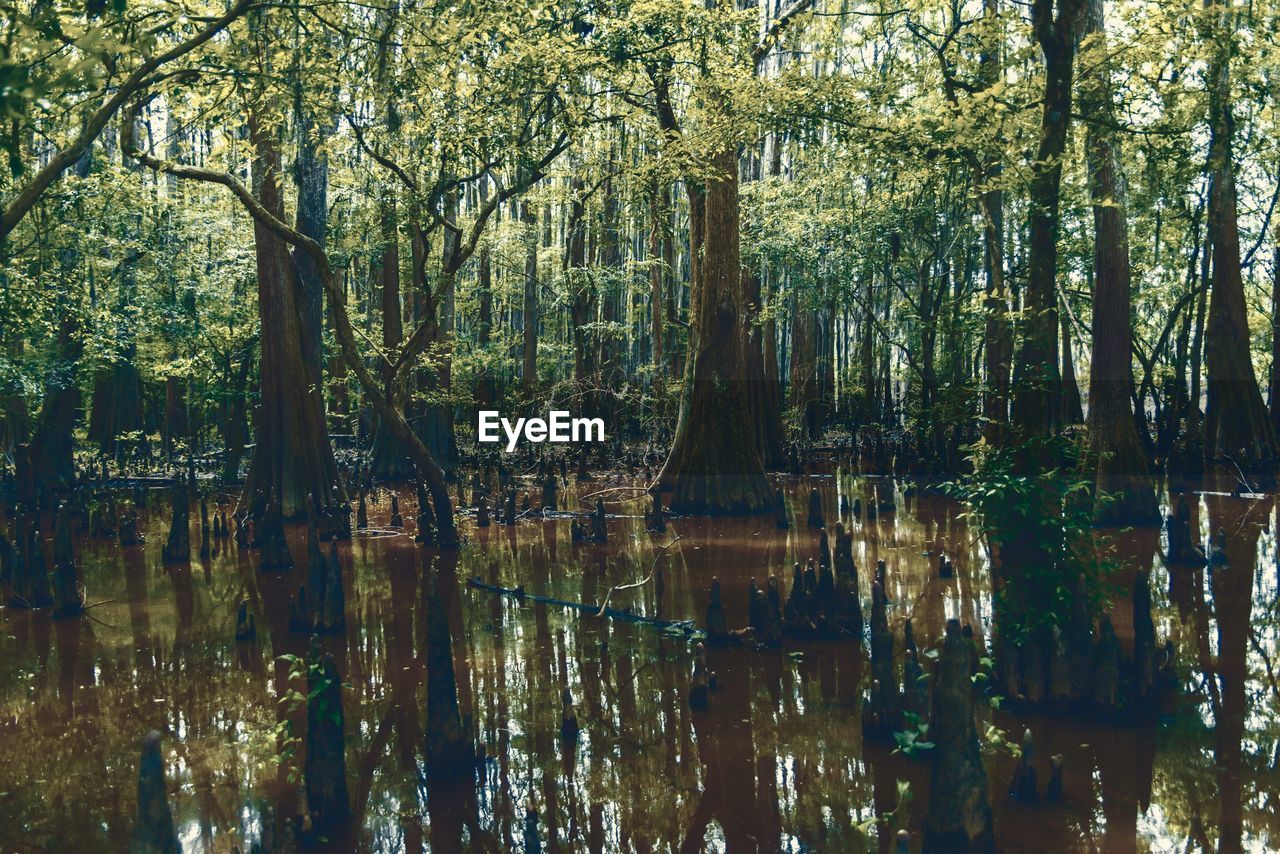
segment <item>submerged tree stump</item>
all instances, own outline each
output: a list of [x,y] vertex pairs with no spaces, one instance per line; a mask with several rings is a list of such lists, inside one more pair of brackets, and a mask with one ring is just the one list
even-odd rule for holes
[[426,622],[425,649],[427,700],[426,705],[426,754],[428,775],[439,778],[461,776],[474,770],[475,749],[465,733],[460,715],[451,636],[443,603],[438,593],[437,569],[430,568],[425,581]]
[[1156,640],[1154,624],[1151,611],[1151,595],[1148,570],[1139,570],[1135,576],[1132,597],[1134,636],[1134,676],[1136,692],[1139,698],[1146,698],[1151,691],[1155,677]]
[[190,544],[189,515],[190,511],[188,489],[185,482],[177,482],[171,491],[172,501],[172,519],[167,541],[162,550],[163,561],[167,563],[190,563]]
[[237,610],[235,637],[236,642],[247,642],[256,639],[256,624],[254,615],[249,610],[249,601],[243,598],[239,604]]
[[803,575],[800,562],[795,562],[793,566],[793,576],[789,593],[783,611],[784,625],[794,627],[799,625],[807,620],[808,607]]
[[661,498],[661,493],[655,490],[651,495],[651,509],[645,514],[646,530],[660,533],[666,531],[666,520]]
[[256,545],[261,551],[260,568],[265,571],[284,571],[293,567],[293,561],[288,548],[284,525],[284,517],[280,506],[273,493],[269,495],[265,507],[259,516],[255,519],[254,530]]
[[807,525],[812,528],[821,528],[825,527],[825,519],[822,506],[821,496],[817,488],[812,488],[809,495],[808,504]]
[[872,735],[887,736],[899,723],[899,699],[897,695],[897,681],[894,671],[894,639],[887,622],[887,604],[881,581],[877,580],[872,584],[872,609],[870,638],[873,691],[870,700],[870,714],[863,719],[868,724]]
[[935,670],[930,735],[936,746],[930,751],[931,768],[928,806],[924,821],[923,852],[992,852],[995,848],[986,776],[973,717],[974,699],[970,677],[969,653],[957,619],[949,619],[946,625],[944,642]]
[[367,492],[362,488],[359,494],[358,499],[356,522],[357,529],[362,530],[366,529],[368,525]]
[[164,763],[160,748],[161,737],[159,732],[153,730],[147,734],[143,742],[139,767],[137,796],[138,804],[138,815],[130,838],[129,849],[130,854],[178,854],[180,847],[167,798]]
[[545,476],[542,483],[542,507],[544,511],[556,512],[558,508],[558,493],[559,485],[555,474],[549,471]]
[[1094,705],[1100,711],[1106,713],[1114,712],[1118,708],[1120,667],[1120,646],[1109,615],[1104,615],[1100,623],[1099,638],[1094,651],[1093,696]]
[[200,499],[200,511],[201,521],[199,554],[200,558],[205,559],[209,558],[211,554],[211,546],[210,542],[211,534],[208,506],[206,497],[202,495]]
[[54,603],[53,615],[55,619],[74,617],[84,613],[84,608],[74,556],[72,540],[72,511],[65,502],[60,505],[55,519],[53,551],[54,559],[53,593]]
[[313,636],[308,659],[308,687],[306,752],[304,774],[307,802],[313,831],[320,835],[329,835],[347,825],[351,816],[346,774],[345,749],[345,719],[343,710],[341,680],[332,655],[323,652],[318,636]]
[[44,550],[42,535],[39,530],[32,529],[26,562],[25,608],[41,609],[51,607],[54,603]]
[[1072,590],[1071,609],[1067,632],[1067,638],[1072,700],[1078,701],[1088,698],[1091,693],[1093,665],[1093,623],[1084,578],[1082,573],[1075,578]]

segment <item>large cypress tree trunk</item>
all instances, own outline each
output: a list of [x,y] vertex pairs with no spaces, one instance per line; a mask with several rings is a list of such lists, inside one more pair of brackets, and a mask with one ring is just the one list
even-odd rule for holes
[[687,374],[686,399],[673,446],[663,473],[673,484],[672,510],[694,513],[749,513],[769,511],[773,495],[764,471],[743,385],[746,376],[741,356],[747,332],[740,259],[737,156],[731,147],[718,152],[712,164],[717,175],[706,185],[703,255],[692,300],[690,326],[690,365]]
[[[1001,670],[1016,669],[1021,647],[1041,640],[1026,633],[1037,615],[1052,607],[1054,591],[1071,586],[1070,571],[1061,564],[1063,555],[1040,531],[1063,513],[1063,496],[1056,483],[1042,475],[1060,462],[1054,440],[1062,425],[1062,389],[1058,361],[1058,323],[1056,277],[1059,188],[1071,107],[1071,90],[1077,17],[1085,0],[1036,0],[1033,9],[1033,29],[1044,54],[1045,74],[1041,138],[1031,183],[1030,241],[1022,343],[1015,368],[1013,417],[1014,473],[1029,483],[1026,495],[1010,505],[1010,513],[1002,531],[998,569],[993,572],[995,632],[1002,640],[997,653]],[[1036,573],[1022,571],[1036,566]]]
[[[143,432],[141,381],[136,365],[137,341],[129,318],[136,295],[136,269],[141,250],[130,246],[119,264],[120,281],[116,307],[114,340],[119,348],[110,364],[102,366],[95,374],[91,404],[88,438],[97,444],[103,453],[118,456],[125,449],[116,441],[120,435]],[[125,239],[132,241],[141,240],[141,214],[135,213],[126,218]],[[132,172],[139,168],[135,162],[126,161],[126,168]]]
[[[1103,61],[1093,76],[1082,84],[1080,101],[1083,114],[1097,120],[1086,127],[1086,145],[1094,223],[1094,271],[1092,345],[1089,388],[1089,441],[1097,460],[1096,492],[1111,494],[1115,500],[1109,504],[1098,504],[1101,522],[1157,522],[1159,515],[1145,455],[1134,420],[1131,327],[1131,286],[1125,192],[1120,176],[1114,136],[1107,126],[1114,123],[1110,67]],[[1088,0],[1082,24],[1083,37],[1101,40],[1091,46],[1106,56],[1104,0]]]
[[1223,461],[1234,475],[1237,467],[1245,473],[1273,477],[1278,455],[1276,433],[1263,402],[1251,362],[1249,329],[1242,279],[1233,152],[1234,121],[1232,117],[1230,60],[1235,41],[1233,11],[1228,3],[1212,2],[1208,7],[1213,16],[1210,44],[1214,46],[1208,70],[1210,142],[1209,163],[1210,172],[1209,235],[1212,248],[1212,283],[1206,340],[1207,402],[1204,430],[1204,459]]
[[[255,414],[255,449],[240,501],[257,515],[273,493],[288,518],[305,514],[307,494],[313,494],[324,507],[345,499],[328,436],[320,385],[314,382],[304,353],[308,316],[298,298],[301,290],[293,260],[284,241],[256,218],[254,226],[261,333],[261,402]],[[264,208],[278,219],[284,220],[280,173],[280,150],[274,130],[253,113],[249,120],[250,138],[255,150],[253,173],[256,194]]]

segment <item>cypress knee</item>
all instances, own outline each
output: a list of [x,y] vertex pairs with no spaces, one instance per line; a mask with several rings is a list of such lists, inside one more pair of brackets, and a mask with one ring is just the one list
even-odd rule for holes
[[808,500],[808,512],[807,523],[810,528],[820,528],[825,527],[825,520],[822,505],[821,496],[817,488],[812,488]]
[[27,607],[38,609],[51,607],[54,603],[43,545],[43,539],[39,530],[32,530],[26,565],[27,569],[27,584],[26,591]]
[[1039,794],[1036,774],[1033,762],[1035,751],[1033,738],[1030,728],[1024,730],[1024,734],[1020,751],[1008,788],[1009,797],[1027,803],[1031,803],[1038,800]]
[[718,643],[726,641],[730,635],[721,595],[721,586],[718,578],[713,577],[711,584],[709,601],[706,613],[706,627],[707,639],[709,643]]

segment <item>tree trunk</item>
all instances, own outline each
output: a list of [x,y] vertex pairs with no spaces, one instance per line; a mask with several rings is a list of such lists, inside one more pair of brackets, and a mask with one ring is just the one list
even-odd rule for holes
[[1071,335],[1071,322],[1065,311],[1061,316],[1061,333],[1062,337],[1061,358],[1061,371],[1063,387],[1063,425],[1076,425],[1084,422],[1082,399],[1076,375]]
[[1272,282],[1271,362],[1269,378],[1269,410],[1273,429],[1280,435],[1280,246],[1278,246],[1273,259]]
[[69,492],[75,483],[74,450],[74,431],[81,395],[76,379],[78,363],[82,353],[83,343],[80,337],[78,310],[63,306],[54,359],[47,368],[44,398],[30,445],[30,459],[35,482],[43,503],[51,503],[52,497]]
[[690,330],[690,369],[687,376],[686,406],[663,474],[672,480],[674,493],[670,507],[680,513],[765,513],[772,508],[773,495],[764,471],[744,392],[745,373],[741,357],[747,331],[740,259],[737,158],[733,148],[726,148],[712,160],[717,176],[707,184],[705,198],[705,251],[692,300]]
[[791,331],[791,368],[789,377],[790,408],[799,414],[801,435],[807,438],[815,438],[819,431],[817,379],[814,340],[816,332],[816,311],[794,301]]
[[[418,313],[426,315],[434,302],[433,334],[427,354],[433,365],[432,369],[420,371],[417,376],[418,385],[425,394],[436,397],[423,405],[411,403],[407,409],[418,418],[417,432],[443,470],[450,475],[456,470],[458,457],[454,423],[453,405],[448,400],[452,381],[452,358],[454,342],[454,316],[457,273],[451,262],[457,251],[458,235],[447,230],[442,241],[443,258],[434,301],[429,298],[424,265],[415,268],[414,295]],[[443,202],[446,222],[456,227],[458,200],[456,192],[448,193]],[[418,242],[422,253],[426,251],[426,237],[420,237]],[[415,213],[414,228],[421,235],[419,218]]]
[[1029,254],[1022,341],[1015,367],[1013,422],[1027,436],[1053,435],[1062,425],[1062,388],[1058,364],[1057,253],[1061,175],[1072,105],[1072,71],[1074,59],[1075,21],[1084,0],[1037,0],[1032,11],[1034,33],[1044,55],[1045,79],[1040,143],[1031,176]]
[[[489,345],[493,322],[492,264],[489,246],[487,242],[480,248],[477,263],[477,291],[478,313],[476,337],[476,348],[485,356]],[[496,390],[493,376],[487,365],[487,359],[480,364],[476,376],[476,400],[479,408],[491,408],[496,398]],[[488,180],[481,182],[480,197],[482,205],[487,200]]]
[[1233,147],[1234,123],[1231,104],[1230,58],[1234,48],[1234,9],[1221,2],[1211,2],[1208,7],[1214,17],[1210,24],[1216,37],[1208,42],[1215,47],[1208,68],[1210,143],[1209,165],[1210,171],[1209,233],[1212,250],[1213,277],[1206,339],[1207,401],[1204,435],[1205,461],[1223,461],[1233,477],[1241,472],[1273,478],[1278,452],[1276,433],[1264,405],[1251,362],[1250,338],[1241,271]]
[[[1113,496],[1112,503],[1098,503],[1099,521],[1116,524],[1131,522],[1152,523],[1160,517],[1145,455],[1134,421],[1131,327],[1131,289],[1126,197],[1120,177],[1115,136],[1105,125],[1114,123],[1110,66],[1103,62],[1092,78],[1082,83],[1080,100],[1083,115],[1100,120],[1087,126],[1085,141],[1094,224],[1094,269],[1092,347],[1089,387],[1089,437],[1091,449],[1097,460],[1096,492]],[[1100,40],[1091,46],[1106,56],[1104,0],[1087,0],[1082,35]]]
[[742,271],[742,284],[747,315],[745,321],[747,325],[743,360],[749,397],[749,415],[755,430],[762,462],[768,468],[777,468],[783,464],[783,433],[778,398],[771,383],[768,358],[772,358],[771,349],[766,347],[765,335],[769,328],[757,322],[762,306],[760,277],[757,273],[744,267]]
[[[282,238],[255,218],[254,232],[257,261],[259,308],[261,331],[261,401],[255,416],[255,450],[240,501],[257,516],[273,493],[286,517],[296,518],[306,513],[309,493],[324,507],[345,500],[328,435],[320,386],[310,381],[312,376],[304,355],[307,317],[299,303],[300,288],[292,259]],[[257,114],[250,114],[249,133],[255,152],[253,171],[256,193],[264,209],[278,219],[283,219],[279,146],[272,127],[265,125]]]
[[653,372],[652,385],[656,394],[660,394],[664,386],[665,362],[665,313],[664,298],[667,269],[664,263],[664,243],[667,239],[664,226],[668,213],[665,203],[665,192],[655,180],[650,186],[649,197],[649,231],[647,247],[651,296],[651,364]]
[[584,186],[581,178],[576,176],[571,181],[570,190],[572,194],[567,224],[567,242],[564,262],[566,275],[573,300],[571,307],[573,354],[573,379],[583,405],[589,414],[594,414],[594,396],[587,393],[592,383],[595,370],[594,351],[587,326],[595,321],[596,308],[593,288],[586,269],[586,237],[585,204],[581,196]]
[[[999,447],[1004,443],[1009,419],[1010,379],[1013,349],[1013,336],[1008,311],[1008,299],[1004,272],[1004,225],[1003,192],[998,185],[1003,168],[997,158],[989,158],[983,164],[981,177],[988,187],[978,196],[983,227],[984,257],[986,288],[983,306],[985,315],[984,354],[985,391],[983,405],[984,424],[983,433],[988,444]],[[987,50],[981,55],[981,74],[984,85],[989,88],[1000,80],[1000,64],[997,51]],[[984,0],[984,16],[990,23],[999,19],[999,0]]]
[[526,252],[523,287],[523,325],[522,338],[523,346],[522,387],[527,397],[531,397],[537,383],[537,342],[538,320],[537,265],[539,241],[536,229],[537,219],[530,202],[521,202],[522,220],[526,230]]
[[241,355],[239,367],[233,371],[229,358],[226,368],[228,387],[221,427],[224,450],[222,483],[232,483],[239,479],[239,470],[245,446],[248,440],[246,389],[253,362],[249,351]]
[[[397,206],[394,194],[389,192],[381,201],[381,226],[380,230],[381,254],[378,267],[380,284],[383,348],[388,353],[396,353],[403,341],[403,326]],[[412,465],[399,443],[380,422],[376,429],[371,451],[370,470],[374,477],[390,480],[401,480],[412,476]],[[388,361],[382,359],[381,372],[385,391],[390,398],[397,398],[394,387],[394,369]]]

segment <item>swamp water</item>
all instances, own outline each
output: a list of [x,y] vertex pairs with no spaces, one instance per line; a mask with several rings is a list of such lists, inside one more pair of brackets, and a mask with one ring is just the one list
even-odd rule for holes
[[[749,583],[775,573],[788,589],[793,561],[818,557],[818,533],[804,524],[809,489],[822,491],[828,525],[851,526],[865,612],[874,562],[887,561],[889,616],[900,654],[903,621],[910,616],[921,651],[937,645],[951,616],[989,636],[991,609],[987,556],[958,504],[937,496],[897,497],[897,512],[872,520],[838,515],[839,497],[887,497],[892,482],[844,475],[784,479],[792,528],[778,531],[772,517],[669,519],[665,535],[644,532],[642,493],[632,488],[610,492],[608,544],[572,544],[568,517],[460,530],[469,542],[454,556],[424,551],[408,532],[387,530],[388,492],[369,507],[371,529],[338,546],[346,590],[346,629],[323,640],[345,682],[346,762],[356,830],[329,849],[377,851],[520,851],[531,806],[544,851],[849,851],[862,850],[855,824],[875,832],[874,818],[892,813],[879,832],[882,851],[898,827],[919,835],[929,788],[928,752],[912,757],[862,737],[859,707],[870,680],[865,642],[787,642],[782,651],[720,646],[708,652],[719,686],[707,712],[692,712],[687,702],[693,646],[678,633],[470,588],[468,578],[566,600],[598,604],[613,587],[643,580],[659,560],[666,593],[656,602],[653,585],[614,591],[608,605],[647,616],[703,622],[712,576],[720,578],[731,627],[746,625]],[[90,608],[85,618],[52,622],[47,611],[0,610],[0,850],[125,851],[136,812],[138,753],[145,732],[160,729],[174,820],[185,851],[243,850],[298,810],[303,744],[305,683],[283,657],[305,654],[309,639],[288,629],[289,598],[305,574],[303,529],[288,534],[297,566],[284,576],[257,572],[257,555],[220,539],[210,559],[196,557],[197,512],[191,565],[164,565],[160,556],[169,521],[167,495],[155,492],[144,516],[145,546],[122,549],[115,540],[77,540],[78,561]],[[1280,847],[1280,695],[1277,688],[1278,604],[1274,501],[1193,495],[1193,530],[1227,532],[1228,569],[1167,571],[1156,531],[1111,532],[1117,552],[1129,566],[1151,567],[1157,637],[1176,644],[1187,699],[1172,716],[1015,715],[978,703],[997,845],[1007,851],[1275,850]],[[423,577],[434,570],[450,622],[461,710],[485,756],[473,784],[428,785],[424,775]],[[1028,725],[1035,733],[1041,782],[1055,753],[1064,756],[1064,803],[1023,805],[1006,796],[1017,742]],[[561,690],[572,690],[582,734],[573,746],[559,739]],[[235,642],[236,608],[246,598],[258,626],[255,643]],[[577,507],[578,497],[631,482],[598,480],[568,485],[561,503]],[[1133,635],[1127,599],[1117,598],[1113,622],[1126,646]],[[940,551],[956,565],[953,579],[936,577]],[[412,492],[399,495],[404,519],[416,517]]]

